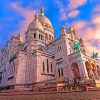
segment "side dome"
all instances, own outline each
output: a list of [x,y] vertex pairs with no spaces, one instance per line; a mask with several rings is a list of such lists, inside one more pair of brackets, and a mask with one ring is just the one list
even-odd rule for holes
[[30,24],[28,28],[30,29],[34,29],[37,28],[41,30],[45,30],[44,29],[41,23],[39,22],[38,17],[38,13],[36,12],[34,21]]
[[54,33],[53,27],[49,19],[45,16],[44,15],[44,8],[41,8],[41,14],[40,14],[38,19],[41,24],[42,24],[44,28],[48,30],[53,32]]

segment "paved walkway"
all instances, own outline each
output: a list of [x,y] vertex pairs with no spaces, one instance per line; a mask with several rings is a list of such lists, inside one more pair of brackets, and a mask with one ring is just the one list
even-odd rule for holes
[[0,100],[100,100],[100,91],[90,91],[86,92],[87,91],[83,92],[78,92],[64,93],[66,92],[62,93],[55,93],[57,92],[51,93],[45,93],[39,94],[27,93],[21,94],[23,93],[19,94],[18,93],[16,94],[7,93],[5,94],[0,94]]

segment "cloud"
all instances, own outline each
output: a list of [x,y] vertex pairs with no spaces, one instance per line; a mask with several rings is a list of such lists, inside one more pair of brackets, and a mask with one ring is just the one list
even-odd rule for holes
[[[9,5],[9,7],[18,13],[20,14],[18,15],[20,15],[25,19],[21,21],[19,25],[19,29],[14,33],[22,32],[23,33],[27,30],[28,26],[34,19],[34,15],[36,11],[37,10],[34,10],[30,8],[25,8],[21,7],[18,3],[11,3],[13,4]],[[21,34],[23,38],[25,38],[24,34]]]
[[75,18],[78,14],[79,16],[80,11],[76,9],[86,3],[86,0],[69,0],[69,1],[68,5],[64,4],[61,0],[58,0],[55,2],[60,11],[60,20],[66,20],[68,18]]
[[66,20],[67,16],[67,12],[68,10],[65,6],[61,0],[56,0],[58,1],[54,2],[58,8],[60,13],[60,18],[61,22],[62,20]]
[[100,25],[100,14],[95,14],[97,15],[94,15],[92,19],[92,23],[98,25],[96,24]]
[[79,11],[77,10],[73,10],[75,11],[71,11],[68,15],[68,17],[72,18],[77,16],[79,13]]
[[100,39],[100,26],[97,26],[94,28],[91,27],[86,29],[84,36],[85,37],[88,39]]
[[72,23],[71,26],[73,26],[76,30],[78,35],[82,37],[84,41],[86,48],[87,54],[91,55],[93,51],[95,52],[99,52],[99,56],[100,54],[100,44],[99,46],[100,42],[100,18],[99,20],[100,16],[99,14],[96,14],[92,16],[90,20],[91,21],[83,20],[78,20]]
[[100,26],[97,25],[97,26],[94,27],[96,28],[92,27],[86,27],[85,30],[80,30],[85,32],[83,33],[85,34],[81,34],[83,35],[83,39],[87,42],[85,42],[86,46],[86,50],[87,50],[89,54],[90,51],[90,55],[93,51],[98,52],[99,52],[100,55],[100,44],[99,46],[100,42]]
[[[99,54],[100,57],[100,48],[97,48],[95,45],[94,47],[90,41],[86,41],[86,39],[84,43],[85,43],[86,54],[91,56],[93,52],[98,52]],[[93,41],[94,41],[94,40],[93,39]]]
[[96,5],[96,6],[93,11],[96,12],[100,12],[100,5]]
[[20,13],[20,15],[25,19],[21,22],[20,27],[21,28],[17,31],[25,32],[29,24],[33,21],[35,12],[37,11],[30,8],[27,9],[22,7],[17,3],[12,3],[10,6],[12,9],[19,13]]
[[86,3],[87,0],[69,0],[69,3],[68,8],[71,10],[76,9]]
[[86,27],[87,22],[82,20],[78,20],[80,21],[76,21],[72,23],[73,27],[77,30],[80,30]]

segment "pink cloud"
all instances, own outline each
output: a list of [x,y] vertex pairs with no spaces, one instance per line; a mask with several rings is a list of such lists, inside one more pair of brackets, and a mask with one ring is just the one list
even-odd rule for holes
[[[87,54],[91,55],[93,51],[95,52],[99,52],[99,56],[100,54],[100,44],[99,46],[100,42],[100,26],[99,15],[94,15],[91,20],[90,22],[83,20],[85,21],[82,20],[76,21],[72,23],[72,26],[74,26],[76,30],[78,35],[82,37],[84,40],[85,46],[87,53]],[[92,25],[96,26],[94,27],[90,25]]]
[[98,5],[94,8],[94,12],[100,12],[100,5]]
[[67,15],[68,14],[65,13],[61,14],[60,19],[61,20],[63,20],[67,19]]
[[[72,1],[75,2],[72,0],[73,1],[70,0],[69,3],[68,7],[65,7],[68,5],[65,6],[61,0],[57,0],[55,3],[58,8],[59,8],[60,12],[60,20],[66,20],[69,16],[69,18],[73,18],[77,16],[79,14],[79,10],[78,10],[73,9],[73,6],[71,10],[70,7],[72,5]],[[84,2],[82,1],[87,1],[85,0],[80,0],[79,2],[77,1],[79,3],[75,3],[75,5],[78,4],[77,6],[79,6]],[[76,6],[75,8],[77,8]],[[70,13],[69,11],[70,9]],[[68,12],[69,12],[69,13],[68,14]]]
[[87,28],[86,27],[85,32],[84,37],[88,39],[100,39],[100,26],[96,26],[96,28],[91,28],[93,27]]
[[75,10],[71,11],[68,15],[68,17],[72,18],[77,16],[79,13],[79,11],[78,10]]
[[65,20],[67,18],[67,14],[66,14],[68,9],[66,8],[61,0],[56,0],[58,1],[54,2],[59,9],[60,13],[60,20]]
[[69,4],[68,7],[70,10],[75,9],[76,9],[86,3],[87,0],[69,0]]
[[98,23],[100,26],[100,14],[95,14],[97,15],[93,16],[92,21],[92,23],[97,25]]
[[72,26],[73,24],[73,28],[74,26],[76,30],[80,30],[84,28],[86,26],[87,22],[85,21],[76,21],[78,22],[73,22]]
[[[81,29],[81,33],[80,31],[79,35],[82,36],[83,40],[84,39],[87,53],[88,54],[90,55],[93,51],[95,52],[99,52],[100,55],[100,45],[99,47],[100,41],[100,27],[98,26],[95,27],[97,28],[88,27]],[[84,34],[82,34],[83,31]],[[95,44],[94,45],[94,43],[95,43]],[[97,45],[98,45],[98,46],[97,47]]]
[[[34,20],[34,15],[36,11],[37,10],[34,10],[30,8],[25,8],[21,7],[18,3],[13,3],[9,6],[17,12],[20,13],[21,16],[23,16],[24,20],[20,23],[19,28],[17,31],[17,32],[21,32],[24,33],[27,29],[28,25]],[[24,34],[22,34],[23,36],[24,38]]]
[[86,41],[85,43],[86,47],[85,45],[86,50],[86,54],[91,56],[93,52],[98,52],[100,57],[100,49],[90,44],[87,43],[90,43]]
[[36,11],[37,10],[28,9],[22,8],[19,4],[15,3],[12,3],[11,5],[12,9],[13,9],[20,13],[20,16],[21,14],[24,18],[24,21],[21,22],[20,29],[21,32],[25,32],[25,31],[30,23],[34,20],[34,15]]

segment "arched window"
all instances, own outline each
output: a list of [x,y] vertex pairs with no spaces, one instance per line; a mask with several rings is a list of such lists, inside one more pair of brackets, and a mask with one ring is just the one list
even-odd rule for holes
[[41,40],[43,40],[43,36],[41,34]]
[[45,37],[45,39],[48,39],[48,34],[46,32]]
[[43,37],[40,33],[39,35],[39,39],[43,40]]
[[47,58],[47,72],[49,72],[49,62]]
[[34,33],[34,38],[36,38],[36,33]]
[[43,61],[43,73],[45,70],[45,65]]
[[51,72],[53,72],[53,67],[51,62]]
[[51,35],[49,35],[49,40],[51,40]]
[[58,72],[59,77],[64,75],[63,73],[63,69],[61,68],[60,68],[59,67]]
[[52,39],[53,41],[53,37],[52,35]]
[[100,68],[97,64],[97,71],[100,78]]
[[58,74],[60,78],[60,69],[58,69]]
[[63,77],[63,69],[61,69],[61,74]]
[[41,35],[39,33],[39,39],[41,39]]

